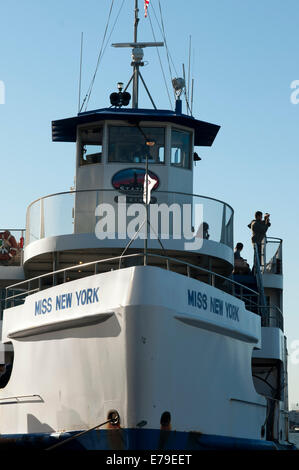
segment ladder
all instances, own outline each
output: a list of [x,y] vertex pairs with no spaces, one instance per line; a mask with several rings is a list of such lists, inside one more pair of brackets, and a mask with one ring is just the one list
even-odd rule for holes
[[266,316],[266,312],[267,304],[264,289],[263,279],[262,276],[260,262],[258,251],[258,248],[256,243],[254,243],[254,270],[256,278],[259,295],[259,308],[260,306],[262,320],[264,320],[265,322]]

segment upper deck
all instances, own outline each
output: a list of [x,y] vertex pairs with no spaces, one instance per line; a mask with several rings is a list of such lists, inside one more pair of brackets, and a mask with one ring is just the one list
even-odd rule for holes
[[[136,225],[142,225],[144,217],[142,198],[142,192],[138,188],[129,195],[124,195],[116,190],[84,190],[53,194],[34,201],[28,208],[26,222],[26,234],[24,256],[25,265],[30,265],[33,270],[41,273],[40,267],[44,265],[48,272],[53,269],[53,253],[59,253],[60,268],[105,257],[120,255],[132,240],[130,248],[137,252],[143,249],[146,234],[145,229],[136,236]],[[152,192],[154,204],[150,204],[149,212],[148,249],[154,252],[166,252],[201,265],[200,257],[213,259],[214,263],[205,267],[227,274],[230,272],[233,262],[233,209],[222,201],[198,195],[158,190]],[[202,214],[206,225],[203,231]],[[104,217],[104,210],[111,218]],[[123,197],[127,198],[125,203],[121,203]],[[135,217],[139,208],[141,213]]]

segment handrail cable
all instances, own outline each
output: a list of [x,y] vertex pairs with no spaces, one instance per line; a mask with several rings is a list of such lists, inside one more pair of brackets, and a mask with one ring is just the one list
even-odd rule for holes
[[116,0],[112,0],[105,29],[100,50],[98,57],[96,66],[94,74],[87,92],[81,106],[80,111],[81,112],[85,103],[87,99],[85,111],[86,110],[89,100],[94,83],[102,55],[103,50],[109,24],[111,15],[112,13],[114,2]]
[[[159,49],[157,46],[156,49],[158,56],[161,69],[165,86],[166,88],[167,93],[171,109],[173,108],[173,106],[171,100],[167,83],[167,81],[164,70],[160,54]],[[155,42],[157,42],[150,14],[148,12],[148,17],[149,19],[152,32],[153,36]]]
[[114,0],[112,0],[112,4],[109,13],[109,18],[108,16],[107,24],[104,35],[100,52],[98,58],[96,67],[93,78],[87,92],[82,104],[80,111],[81,112],[86,101],[86,105],[85,110],[86,111],[91,94],[92,90],[100,63],[100,62],[103,57],[106,50],[111,37],[116,25],[123,7],[125,0],[123,0],[113,24],[109,35],[107,39],[105,44],[104,44],[109,22],[110,19],[113,6]]
[[13,228],[6,229],[8,228],[2,229],[0,227],[0,232],[7,230],[11,232],[23,232],[27,229],[23,228],[25,229],[11,229]]
[[177,73],[176,68],[171,56],[169,49],[167,45],[165,29],[164,24],[162,9],[160,0],[159,1],[159,7],[161,22],[163,32],[164,40],[166,45],[167,55],[168,61],[171,60],[173,67],[177,75]]
[[[89,262],[67,267],[62,269],[49,272],[17,283],[6,287],[7,290],[11,289],[19,285],[46,277],[73,270],[110,261],[115,260],[115,261],[121,258],[139,257],[143,257],[143,253],[129,254],[131,255],[120,256],[99,260]],[[190,263],[174,258],[157,254],[151,253],[149,256],[163,259],[175,262],[204,272],[210,274],[214,275],[222,279],[240,287],[245,288],[256,296],[258,293],[252,289],[238,282],[203,267],[194,265]]]
[[[143,253],[137,253],[128,255],[99,260],[68,267],[28,279],[14,284],[6,287],[6,302],[15,298],[21,295],[26,295],[26,291],[15,295],[9,296],[8,295],[9,290],[13,290],[26,283],[30,283],[36,280],[40,280],[47,277],[52,277],[58,274],[78,269],[82,270],[82,268],[94,265],[95,266],[99,264],[106,263],[110,261],[114,261],[126,259],[126,258],[143,257]],[[177,263],[185,266],[189,268],[193,268],[197,270],[219,278],[229,282],[233,286],[237,286],[248,291],[250,296],[256,296],[259,294],[252,289],[228,278],[212,271],[175,258],[155,254],[151,254],[148,256],[161,259],[166,261],[168,266],[169,261]]]
[[152,3],[152,9],[154,13],[158,26],[162,34],[166,50],[168,64],[170,76],[170,79],[172,79],[172,71],[170,61],[171,61],[176,74],[177,75],[176,67],[175,66],[172,59],[167,43],[166,36],[165,32],[163,19],[161,6],[159,1],[160,12],[162,28],[161,26],[158,19],[158,18],[154,7]]

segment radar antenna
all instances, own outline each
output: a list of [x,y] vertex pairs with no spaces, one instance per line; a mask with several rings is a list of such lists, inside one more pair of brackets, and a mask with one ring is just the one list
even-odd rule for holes
[[143,49],[147,47],[160,47],[164,46],[164,42],[138,42],[138,27],[139,19],[138,14],[139,10],[138,5],[138,0],[135,0],[135,10],[134,33],[134,37],[133,42],[123,43],[113,43],[112,46],[115,47],[127,47],[132,48],[132,60],[131,64],[133,68],[133,73],[124,91],[125,91],[133,79],[132,107],[133,108],[138,108],[139,88],[139,78],[140,78],[151,101],[156,110],[156,107],[140,71],[140,67],[144,66],[143,57],[144,56]]

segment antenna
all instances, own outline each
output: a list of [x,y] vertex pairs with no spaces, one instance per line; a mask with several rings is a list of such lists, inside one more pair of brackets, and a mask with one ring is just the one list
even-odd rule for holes
[[191,96],[191,117],[193,114],[193,104],[194,88],[194,78],[192,78]]
[[78,113],[80,113],[81,99],[81,87],[82,69],[82,62],[83,44],[83,32],[81,32],[81,42],[80,59],[80,64],[79,81],[79,88],[78,105]]
[[[192,114],[189,103],[188,95],[188,91],[185,85],[184,92],[186,104],[187,112],[188,116],[190,112],[191,116]],[[186,80],[185,67],[184,62],[182,65],[183,71],[183,77],[186,84]]]
[[182,65],[183,71],[183,77],[186,84],[185,66],[184,62]]
[[188,98],[188,102],[190,102],[190,75],[191,59],[191,34],[189,37],[189,50],[188,67],[188,92],[187,94]]
[[183,77],[185,84],[185,90],[184,88],[185,97],[186,101],[187,113],[188,114],[187,96],[186,87],[186,76],[185,69],[185,65],[183,62],[182,66],[183,70]]

